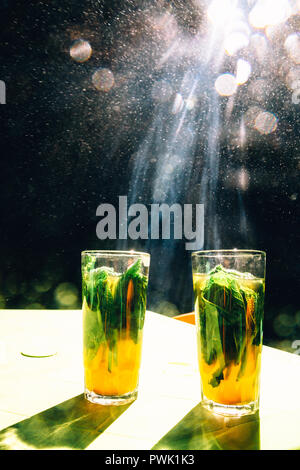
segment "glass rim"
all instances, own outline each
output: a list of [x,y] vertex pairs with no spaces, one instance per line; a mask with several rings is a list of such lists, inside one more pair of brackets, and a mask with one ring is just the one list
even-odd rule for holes
[[222,255],[227,256],[239,256],[237,255],[243,256],[264,255],[262,256],[266,257],[266,252],[261,250],[233,249],[221,249],[219,250],[200,250],[192,253],[191,256],[213,257],[217,256],[218,254],[222,256]]
[[134,256],[146,256],[150,258],[150,253],[131,250],[123,250],[125,251],[119,250],[83,250],[85,251],[81,251],[81,255],[91,254],[91,255],[112,256],[129,256],[127,257]]

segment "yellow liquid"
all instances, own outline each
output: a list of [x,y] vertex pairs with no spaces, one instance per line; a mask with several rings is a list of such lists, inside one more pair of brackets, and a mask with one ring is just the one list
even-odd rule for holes
[[[245,327],[245,346],[246,350],[244,358],[243,373],[239,378],[239,374],[242,366],[242,361],[236,365],[232,360],[228,366],[224,368],[223,373],[224,379],[220,381],[218,386],[213,387],[210,383],[215,373],[219,370],[222,360],[226,355],[226,351],[223,346],[222,358],[217,357],[213,363],[207,364],[202,353],[201,344],[201,333],[200,317],[202,313],[199,304],[199,300],[201,293],[208,278],[208,275],[194,274],[193,279],[195,295],[195,312],[198,342],[198,358],[203,394],[206,398],[220,404],[229,405],[240,405],[252,402],[258,400],[259,396],[261,357],[262,345],[253,345],[251,332],[249,326],[253,313],[253,306],[251,302],[247,305]],[[263,281],[262,279],[239,279],[238,284],[256,291]],[[224,326],[221,334],[225,335]]]
[[137,344],[129,338],[120,338],[117,343],[118,361],[117,365],[113,365],[110,373],[108,369],[109,365],[109,349],[107,345],[100,345],[96,355],[91,361],[84,352],[85,385],[88,390],[100,395],[109,396],[119,396],[133,391],[137,388],[141,358],[141,341]]
[[[103,396],[121,396],[135,390],[138,386],[139,372],[141,360],[142,338],[142,331],[139,332],[137,344],[130,336],[130,314],[132,307],[131,303],[133,296],[133,283],[129,283],[127,295],[126,314],[126,325],[121,326],[117,333],[116,343],[114,347],[117,358],[110,356],[112,354],[106,341],[101,342],[96,353],[91,359],[88,349],[84,343],[83,356],[85,379],[85,387],[90,391]],[[97,312],[91,311],[84,300],[83,305],[83,328],[86,328],[87,322],[87,317],[91,315],[97,316]],[[118,279],[112,276],[109,280],[110,289],[113,295],[115,294],[115,289]],[[107,327],[106,322],[102,327],[105,331]]]

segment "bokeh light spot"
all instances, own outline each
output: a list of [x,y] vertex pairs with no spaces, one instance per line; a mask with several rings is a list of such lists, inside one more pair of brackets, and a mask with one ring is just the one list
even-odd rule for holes
[[100,68],[93,73],[92,80],[93,84],[98,91],[107,92],[111,90],[115,83],[114,75],[112,71],[110,69],[104,68]]
[[264,34],[260,33],[256,33],[251,36],[250,44],[256,57],[260,63],[263,63],[268,52],[268,45],[267,40]]
[[72,284],[67,282],[66,282],[59,284],[57,288],[55,289],[54,296],[56,301],[60,308],[74,308],[79,305],[78,304],[78,291],[75,285]]
[[296,64],[300,64],[300,34],[298,33],[294,33],[290,35],[286,38],[285,44],[285,48],[288,53],[291,60]]
[[89,42],[85,40],[79,39],[73,42],[70,48],[70,57],[77,62],[82,63],[88,60],[91,56],[92,52],[92,48]]
[[237,185],[242,191],[246,191],[248,189],[250,180],[250,176],[248,171],[244,168],[241,168],[237,173],[236,178],[237,176]]
[[286,85],[292,90],[294,90],[300,88],[300,67],[295,67],[291,68],[286,76],[285,82],[286,80]]
[[183,108],[184,104],[184,101],[181,94],[180,93],[176,93],[172,108],[172,114],[176,114],[180,112]]
[[195,106],[197,103],[197,101],[195,97],[190,97],[186,99],[185,104],[187,110],[192,110]]
[[42,293],[46,292],[50,290],[52,286],[52,279],[42,278],[38,280],[36,280],[33,282],[33,286],[34,290],[40,293]]
[[240,32],[236,31],[238,32],[233,32],[226,37],[224,43],[224,48],[227,54],[231,56],[235,54],[237,51],[243,48],[248,46],[249,42],[249,38],[244,33]]
[[288,337],[293,333],[295,326],[295,319],[290,315],[284,313],[280,313],[274,320],[273,325],[274,330],[279,337]]
[[234,94],[236,92],[237,86],[236,78],[232,74],[226,73],[224,74],[219,76],[216,81],[215,84],[215,88],[218,93],[222,96],[230,96]]
[[257,117],[263,110],[261,107],[257,106],[252,106],[248,108],[248,109],[245,113],[243,119],[245,125],[251,128],[253,128],[255,125],[255,121]]
[[236,6],[237,2],[234,0],[213,0],[209,6],[207,12],[208,18],[213,24],[217,26],[226,24],[227,21],[232,20],[238,15],[239,11]]
[[255,127],[261,134],[265,134],[266,135],[271,133],[275,131],[277,127],[277,123],[278,121],[275,115],[269,112],[263,112],[259,113],[255,120]]
[[249,62],[243,59],[239,59],[237,63],[236,79],[236,83],[240,85],[246,83],[248,80],[250,76],[251,72],[251,66]]
[[268,26],[272,25],[276,25],[281,23],[287,20],[292,13],[292,10],[288,0],[258,0],[252,9],[249,15],[249,21],[251,25],[255,28],[262,29]]
[[172,163],[168,163],[166,164],[164,169],[167,174],[171,174],[174,170],[174,167]]
[[34,310],[40,310],[45,309],[45,306],[42,304],[38,302],[32,302],[34,303],[30,303],[25,305],[25,309]]

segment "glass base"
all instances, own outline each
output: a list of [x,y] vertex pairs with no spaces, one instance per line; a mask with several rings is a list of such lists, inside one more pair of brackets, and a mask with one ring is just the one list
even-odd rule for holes
[[84,396],[87,400],[95,404],[106,405],[123,405],[129,403],[130,403],[135,400],[136,400],[138,394],[137,390],[128,393],[123,395],[115,396],[100,395],[94,392],[87,389],[85,389]]
[[204,395],[202,400],[201,405],[206,409],[214,413],[219,414],[225,416],[238,417],[250,414],[255,414],[259,407],[258,401],[254,401],[246,404],[236,405],[229,405],[218,403],[208,399]]

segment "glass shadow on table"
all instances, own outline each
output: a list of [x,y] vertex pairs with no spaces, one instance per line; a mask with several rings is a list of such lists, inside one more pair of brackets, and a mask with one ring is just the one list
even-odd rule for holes
[[209,412],[199,403],[196,407],[191,410],[186,416],[155,444],[152,450],[256,450],[260,450],[260,426],[259,413],[243,416],[238,418],[226,417]]
[[115,406],[106,406],[89,403],[82,394],[75,397],[4,429],[0,431],[0,450],[47,449],[84,449],[95,439],[125,411],[131,404]]

